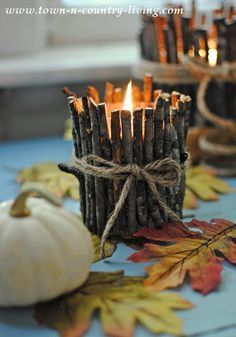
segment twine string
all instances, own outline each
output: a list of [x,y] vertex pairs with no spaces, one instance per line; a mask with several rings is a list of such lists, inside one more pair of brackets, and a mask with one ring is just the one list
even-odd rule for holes
[[171,221],[182,222],[175,212],[169,208],[169,206],[162,200],[162,196],[158,191],[156,185],[157,184],[163,187],[172,187],[178,182],[182,174],[182,170],[180,165],[177,162],[170,158],[165,158],[161,160],[154,161],[142,167],[135,164],[119,165],[111,161],[108,161],[96,155],[89,155],[79,159],[75,159],[74,163],[79,170],[86,175],[90,175],[105,179],[118,179],[125,180],[119,199],[116,204],[114,210],[105,226],[101,242],[101,257],[105,257],[105,243],[110,231],[114,224],[122,208],[130,190],[134,180],[145,180],[156,199],[163,212],[166,214]]
[[206,94],[209,84],[212,79],[215,79],[219,81],[225,81],[229,82],[234,83],[236,82],[236,62],[232,63],[225,62],[219,66],[212,67],[197,60],[188,57],[184,59],[184,63],[189,71],[199,79],[200,81],[197,94],[197,105],[198,109],[204,118],[217,126],[221,127],[234,132],[236,129],[236,123],[232,120],[227,120],[223,118],[218,116],[209,109],[206,102]]

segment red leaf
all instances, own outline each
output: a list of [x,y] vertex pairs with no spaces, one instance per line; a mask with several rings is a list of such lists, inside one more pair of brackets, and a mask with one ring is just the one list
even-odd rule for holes
[[197,233],[195,233],[191,231],[181,223],[175,223],[177,224],[169,223],[165,224],[162,228],[158,229],[154,229],[145,227],[141,228],[138,232],[134,234],[134,236],[139,237],[143,237],[150,240],[159,241],[166,241],[170,242],[172,241],[176,242],[176,238],[181,238],[193,236],[197,236]]
[[187,274],[190,276],[190,283],[193,289],[198,291],[203,294],[207,294],[217,288],[221,281],[222,261],[226,258],[231,264],[236,264],[236,227],[232,222],[222,219],[213,219],[209,222],[201,221],[195,219],[183,225],[179,224],[170,224],[164,225],[162,229],[156,229],[142,228],[135,236],[141,236],[153,242],[145,244],[143,249],[131,255],[128,260],[135,262],[140,262],[149,261],[155,259],[161,259],[157,263],[146,268],[149,276],[144,282],[146,286],[154,288],[159,291],[168,288],[175,287],[181,284],[185,281]]
[[198,266],[195,267],[197,268],[193,268],[189,271],[190,277],[190,283],[193,290],[199,291],[203,294],[206,295],[213,290],[217,288],[221,281],[221,272],[223,268],[220,263],[216,260],[212,258],[202,268]]

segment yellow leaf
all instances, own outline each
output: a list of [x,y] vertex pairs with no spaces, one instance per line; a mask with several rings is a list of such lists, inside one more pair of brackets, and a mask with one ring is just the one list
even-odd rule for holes
[[121,337],[129,337],[133,336],[135,327],[138,322],[145,326],[150,331],[158,334],[165,333],[169,333],[179,336],[183,336],[182,322],[174,312],[174,310],[182,310],[191,308],[194,305],[174,293],[160,293],[144,287],[142,283],[143,277],[125,277],[123,271],[111,272],[113,273],[97,272],[92,272],[84,285],[72,293],[50,302],[41,304],[36,307],[36,317],[39,322],[47,325],[57,330],[64,337],[82,337],[89,327],[92,319],[93,313],[98,310],[103,330],[106,336]]
[[[94,255],[95,259],[94,262],[100,260],[101,246],[101,240],[97,235],[93,234],[91,234],[93,243],[94,245]],[[107,240],[105,244],[105,257],[111,257],[116,247],[116,244]]]
[[72,123],[71,118],[68,118],[65,123],[64,139],[68,140],[72,140]]
[[218,195],[214,192],[210,186],[198,180],[193,180],[195,179],[188,181],[187,186],[189,190],[193,192],[196,196],[202,200],[209,201],[216,201],[219,199]]
[[186,209],[196,209],[198,205],[197,197],[195,195],[190,189],[186,189],[185,194],[184,202],[184,206],[182,206]]
[[207,182],[208,186],[210,186],[215,192],[225,194],[223,193],[228,193],[230,192],[230,188],[228,184],[224,181],[221,179],[212,176],[211,179],[207,179],[209,178],[206,176],[202,179],[203,183],[204,181]]
[[186,187],[184,203],[184,208],[193,209],[197,207],[197,199],[200,199],[204,201],[216,201],[220,198],[218,194],[225,193],[229,193],[230,189],[229,185],[221,179],[216,177],[215,173],[213,171],[206,169],[201,166],[196,166],[194,167],[190,167],[187,172],[186,177]]
[[[96,262],[100,260],[101,246],[101,238],[95,234],[91,233],[90,232],[94,247],[94,262]],[[104,258],[112,256],[116,248],[116,242],[107,240],[105,244],[105,254]],[[80,213],[78,214],[73,214],[76,216],[81,220],[79,221],[83,221],[82,218],[82,214]]]
[[75,200],[79,200],[79,184],[77,179],[73,175],[69,175],[61,171],[54,162],[42,162],[20,171],[17,176],[17,181],[21,184],[28,182],[39,182],[43,184],[47,188],[54,193],[60,197],[69,197]]

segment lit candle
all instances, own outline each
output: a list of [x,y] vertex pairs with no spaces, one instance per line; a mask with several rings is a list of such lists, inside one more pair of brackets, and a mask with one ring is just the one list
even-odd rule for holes
[[[200,37],[198,41],[200,46],[200,48],[197,53],[198,53],[199,57],[204,61],[206,59],[206,55],[207,57],[208,63],[210,67],[212,67],[216,66],[217,62],[217,57],[216,40],[212,38],[209,38],[207,42],[207,45],[204,46],[202,38]],[[196,55],[194,51],[194,47],[192,47],[192,49],[188,51],[188,54],[190,57],[194,57]]]
[[[104,170],[112,168],[114,163],[122,166],[126,165],[134,170],[136,165],[141,168],[154,161],[169,157],[176,161],[178,165],[185,161],[185,146],[190,109],[181,94],[175,91],[171,95],[158,90],[153,91],[152,77],[146,74],[142,88],[136,86],[129,82],[124,97],[121,88],[115,88],[111,82],[106,85],[106,102],[97,104],[94,100],[95,96],[77,98],[71,95],[68,99],[73,121],[73,132],[75,151],[75,156],[79,159],[90,160],[87,156],[93,154],[109,161],[110,165],[104,163]],[[130,236],[143,226],[148,226],[152,228],[166,221],[170,221],[174,218],[178,218],[181,214],[184,191],[184,183],[176,189],[159,188],[158,191],[164,202],[173,212],[177,212],[177,215],[171,215],[170,219],[163,206],[156,202],[151,190],[145,181],[137,179],[130,187],[129,193],[115,220],[115,225],[112,230],[114,235],[126,237]],[[90,172],[86,171],[77,177],[80,181],[80,190],[83,219],[87,227],[95,233],[101,235],[106,227],[108,217],[112,226],[114,222],[110,215],[120,200],[124,183],[118,176],[113,180],[104,173],[104,179],[99,179]],[[61,168],[66,172],[74,174],[75,170],[66,165]],[[176,114],[172,116],[172,122],[170,126],[170,108]],[[90,88],[90,94],[94,94],[95,90]],[[105,197],[100,200],[104,193]],[[91,164],[97,166],[96,162]],[[171,104],[176,106],[171,108]]]
[[212,67],[216,66],[217,62],[217,50],[215,49],[209,49],[208,56],[208,61],[210,66]]
[[130,79],[130,82],[128,84],[125,98],[123,106],[123,110],[127,110],[132,111],[133,107],[132,106],[132,82]]
[[121,114],[125,112],[123,111],[129,111],[131,115],[131,134],[133,137],[133,112],[132,95],[132,81],[130,80],[127,87],[125,98],[122,110],[121,109]]
[[212,67],[216,66],[217,62],[217,53],[216,44],[215,40],[211,39],[209,39],[208,42],[209,47],[208,56],[208,62],[211,67]]
[[[205,34],[204,35],[202,38],[200,35],[199,40],[199,44],[200,48],[198,52],[200,57],[204,60],[206,59],[207,51],[208,47],[207,49],[207,38]],[[207,31],[203,30],[204,33],[207,33],[205,32]]]
[[205,59],[206,55],[206,53],[205,49],[200,49],[199,52],[199,56],[204,59]]

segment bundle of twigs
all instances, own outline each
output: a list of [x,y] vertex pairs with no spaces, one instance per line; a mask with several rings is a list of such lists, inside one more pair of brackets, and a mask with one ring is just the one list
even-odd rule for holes
[[[216,8],[210,13],[202,13],[197,8],[193,0],[191,9],[188,13],[185,9],[182,14],[168,14],[155,17],[150,14],[142,15],[142,26],[139,38],[142,59],[154,62],[163,66],[163,70],[168,74],[168,66],[165,68],[166,65],[175,66],[176,70],[170,71],[173,78],[173,71],[176,75],[175,88],[180,91],[190,95],[193,99],[193,109],[195,112],[196,102],[196,91],[197,87],[186,72],[185,77],[189,79],[189,84],[184,84],[182,77],[178,75],[180,70],[183,75],[186,71],[182,65],[185,55],[191,58],[194,57],[211,66],[217,65],[219,66],[226,62],[236,62],[236,11],[232,5],[222,3],[221,8]],[[228,82],[219,82],[212,79],[207,93],[206,100],[211,110],[216,114],[224,118],[230,118],[236,120],[236,97],[235,93],[236,85]],[[169,91],[173,88],[170,81],[161,75],[161,71],[157,71],[156,78],[158,85]],[[198,124],[197,114],[192,114],[191,126]],[[171,4],[171,8],[176,7]],[[153,68],[154,73],[156,68]]]
[[[180,6],[169,5],[172,9],[171,14],[161,15],[153,17],[152,13],[148,14],[142,14],[142,26],[139,38],[142,58],[151,61],[163,63],[172,63],[177,64],[182,62],[183,55],[197,56],[207,61],[209,58],[209,49],[215,48],[217,52],[217,64],[221,64],[225,61],[232,62],[236,60],[236,12],[232,5],[224,6],[223,1],[221,8],[214,9],[212,13],[208,13],[209,18],[204,14],[200,13],[197,9],[194,1],[192,1],[192,7],[190,13],[186,14],[186,10],[180,11]],[[174,7],[179,10],[175,15]]]
[[[191,98],[174,91],[170,94],[157,90],[153,91],[152,76],[145,76],[143,89],[134,84],[132,92],[133,111],[122,109],[123,98],[123,89],[114,87],[109,81],[106,85],[105,103],[101,102],[97,90],[93,87],[88,87],[88,96],[79,98],[67,91],[68,101],[73,123],[73,133],[75,158],[80,159],[90,154],[95,155],[122,166],[132,164],[142,168],[149,163],[166,158],[171,158],[182,168],[187,158],[186,147],[186,138],[188,129],[191,103]],[[124,183],[121,179],[104,179],[81,173],[75,166],[71,167],[61,163],[60,167],[63,171],[74,174],[80,181],[80,191],[81,209],[85,225],[93,232],[102,235],[106,223],[119,199]],[[112,231],[115,235],[129,236],[143,226],[154,228],[170,220],[166,217],[157,201],[153,197],[148,185],[144,180],[134,180],[124,206],[120,212]],[[180,217],[182,216],[182,210],[185,187],[185,177],[184,172],[175,187],[166,187],[155,185],[164,203]]]

